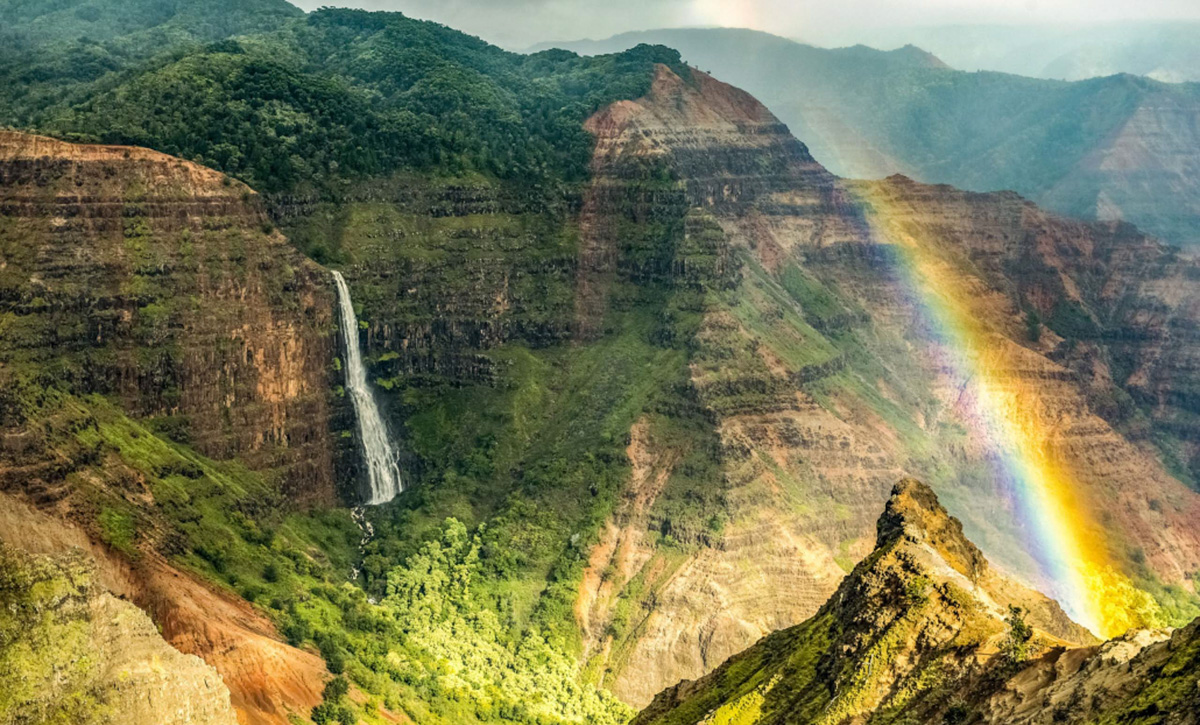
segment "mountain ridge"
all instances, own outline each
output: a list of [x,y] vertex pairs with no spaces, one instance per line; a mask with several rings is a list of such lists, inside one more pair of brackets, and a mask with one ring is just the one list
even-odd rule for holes
[[[1105,713],[1133,706],[1153,681],[1139,674],[1167,658],[1188,668],[1186,652],[1199,648],[1200,620],[1175,633],[1141,632],[1098,646],[1082,628],[1083,639],[1073,642],[1047,635],[1037,603],[1029,610],[1011,600],[991,601],[992,593],[1011,591],[1012,582],[980,586],[979,578],[988,579],[989,565],[927,486],[909,478],[896,485],[879,520],[876,548],[844,581],[835,595],[811,620],[767,637],[699,681],[682,683],[663,692],[633,721],[635,725],[729,722],[751,725],[795,721],[822,723],[865,722],[1082,722]],[[1195,722],[1200,712],[1187,707],[1187,674],[1173,680],[1169,704],[1164,702],[1173,723]],[[1051,618],[1070,622],[1050,601]],[[1111,722],[1140,722],[1135,717]]]
[[1198,238],[1196,190],[1190,180],[1197,146],[1192,120],[1200,111],[1200,85],[1170,85],[1149,79],[1118,75],[1069,83],[993,72],[959,72],[904,50],[880,51],[863,48],[821,49],[756,31],[697,29],[636,32],[604,41],[561,45],[589,52],[610,52],[636,42],[663,42],[680,50],[686,60],[754,93],[813,147],[816,157],[841,177],[878,178],[896,173],[977,191],[1012,189],[1061,214],[1088,219],[1125,219],[1175,244],[1189,246]]

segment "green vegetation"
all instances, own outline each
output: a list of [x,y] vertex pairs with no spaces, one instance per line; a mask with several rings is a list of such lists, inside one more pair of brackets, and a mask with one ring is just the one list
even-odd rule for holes
[[831,644],[838,635],[839,625],[827,610],[800,625],[769,635],[752,648],[728,660],[707,679],[703,688],[666,713],[649,721],[657,725],[689,725],[701,721],[709,713],[715,711],[729,723],[753,722],[743,718],[761,714],[766,722],[786,713],[789,721],[816,722],[830,703],[831,692],[820,681],[818,667]]
[[[12,76],[19,62],[0,55],[0,80],[15,79],[0,118],[77,138],[146,145],[215,166],[263,189],[293,243],[312,259],[344,268],[352,287],[373,380],[400,436],[407,492],[394,503],[365,512],[376,534],[359,553],[360,532],[346,509],[299,513],[289,506],[276,473],[203,456],[191,446],[198,434],[231,429],[231,412],[208,429],[175,411],[183,394],[171,371],[201,300],[182,279],[265,291],[266,309],[295,309],[300,258],[272,267],[257,236],[211,217],[204,228],[165,235],[138,211],[145,185],[133,183],[112,240],[129,269],[111,292],[130,307],[93,312],[113,325],[127,312],[130,336],[124,346],[97,344],[82,317],[63,314],[32,280],[28,231],[16,223],[0,229],[0,285],[21,303],[0,317],[0,427],[29,430],[95,536],[131,559],[153,550],[245,599],[271,618],[291,644],[319,652],[334,677],[311,716],[318,724],[378,719],[382,707],[425,723],[616,724],[632,713],[596,684],[623,667],[659,588],[697,548],[718,543],[731,522],[727,491],[752,469],[768,471],[795,513],[836,523],[850,516],[807,462],[780,463],[761,451],[730,467],[716,416],[791,410],[801,392],[847,422],[870,425],[910,458],[904,463],[967,496],[977,472],[956,469],[966,432],[941,423],[930,372],[919,369],[908,341],[871,323],[852,290],[794,263],[771,272],[728,243],[716,219],[689,207],[679,182],[661,163],[631,170],[611,202],[614,267],[581,285],[579,203],[592,144],[581,123],[600,106],[647,91],[655,62],[680,67],[676,53],[652,45],[590,60],[560,51],[518,56],[438,25],[389,14],[327,9],[302,17],[266,7],[238,32],[205,20],[147,15],[87,40],[63,22],[63,37],[38,50],[38,79]],[[784,710],[802,719],[855,710],[874,672],[840,672],[849,689],[834,698],[817,667],[841,626],[827,612],[723,667],[710,694],[684,714],[697,719],[721,701],[715,722],[733,724]],[[583,649],[573,610],[589,553],[630,478],[630,429],[639,422],[672,463],[648,514],[653,560],[614,598],[607,659],[579,665]],[[1092,314],[1081,306],[1029,321],[1031,340],[1043,328],[1093,335]],[[924,577],[902,583],[904,603],[918,610],[936,594]],[[885,661],[908,632],[902,618],[868,652]],[[204,309],[207,321],[235,326],[244,311],[234,302]],[[851,540],[834,539],[840,566],[852,569]],[[50,15],[22,31],[22,44],[62,18]],[[56,294],[80,294],[92,280],[66,279]],[[118,390],[111,370],[128,371],[137,391]],[[65,6],[86,23],[97,1]],[[1182,590],[1163,590],[1184,613],[1190,601]],[[580,300],[595,289],[604,295],[597,313]],[[83,52],[100,59],[71,76]]]
[[[138,547],[155,545],[139,537],[155,531],[177,563],[233,591],[273,618],[291,643],[319,648],[331,671],[342,674],[371,696],[366,708],[382,705],[419,717],[422,722],[619,723],[630,713],[621,703],[578,680],[577,665],[563,642],[562,610],[545,615],[557,628],[529,626],[514,634],[512,618],[493,608],[499,540],[520,532],[482,526],[472,535],[459,521],[447,520],[415,553],[386,570],[379,583],[385,593],[378,605],[369,601],[366,593],[348,582],[359,533],[345,510],[304,514],[288,513],[273,486],[234,463],[213,462],[176,443],[162,439],[99,396],[80,399],[48,391],[41,409],[25,412],[46,422],[42,429],[58,450],[86,464],[69,477],[79,496],[95,502],[101,536],[121,539],[135,556]],[[324,703],[313,713],[319,722],[355,722],[363,707],[351,704],[338,685],[330,685]],[[145,482],[156,504],[153,508],[134,508],[118,486],[133,475]]]
[[315,707],[310,715],[315,725],[325,725],[336,723],[343,725],[356,725],[358,718],[352,708],[346,704],[346,699],[349,689],[349,681],[339,675],[330,680],[325,686],[322,693],[322,703]]
[[91,684],[100,663],[91,656],[94,650],[85,602],[93,574],[83,561],[69,555],[58,559],[29,556],[0,544],[0,683],[0,722],[37,722],[57,725],[102,723],[112,716],[100,693],[92,691]]
[[53,2],[31,2],[27,0],[0,0],[0,80],[5,90],[0,95],[0,125],[29,126],[46,108],[67,106],[103,85],[117,82],[122,73],[164,53],[181,53],[200,48],[203,44],[236,35],[275,30],[303,13],[285,0],[214,0],[198,3],[169,0],[57,0]]
[[1001,650],[1008,663],[1015,668],[1029,659],[1033,634],[1032,627],[1025,621],[1025,611],[1019,607],[1009,605],[1009,612],[1005,619],[1009,629],[1001,646]]
[[203,41],[216,40],[233,35],[274,28],[286,21],[303,15],[299,9],[283,0],[214,0],[204,3],[184,3],[167,0],[58,0],[52,2],[33,2],[29,0],[0,0],[0,14],[5,20],[4,32],[10,41],[53,47],[85,41],[95,44],[111,43],[115,47],[163,45],[173,40],[193,39]]
[[[225,34],[204,18],[175,17],[155,29],[163,36],[156,53],[131,53],[107,60],[103,67],[85,75],[74,69],[81,45],[52,46],[40,76],[26,79],[30,65],[21,58],[0,59],[0,79],[9,75],[7,113],[0,113],[0,121],[82,139],[147,146],[221,169],[266,192],[319,188],[330,194],[342,190],[336,181],[413,170],[458,175],[476,173],[540,184],[583,179],[593,143],[581,124],[594,111],[618,99],[639,97],[649,89],[654,64],[682,65],[674,51],[649,46],[602,58],[586,59],[559,50],[528,56],[508,53],[450,28],[389,13],[325,9],[296,19],[263,12],[251,15],[260,22],[239,22],[235,13]],[[201,47],[174,38],[164,27],[173,23],[192,27],[186,38],[242,36]]]

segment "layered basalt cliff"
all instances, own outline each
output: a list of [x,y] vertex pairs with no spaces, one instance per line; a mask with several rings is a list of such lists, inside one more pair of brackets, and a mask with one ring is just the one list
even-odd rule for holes
[[947,259],[964,258],[987,290],[972,310],[1008,338],[989,359],[994,374],[1014,390],[1034,392],[1024,412],[1045,422],[1044,439],[1062,466],[1074,474],[1081,500],[1094,502],[1094,518],[1107,520],[1165,581],[1188,583],[1196,565],[1200,540],[1192,535],[1199,515],[1195,493],[1179,481],[1196,481],[1189,467],[1196,454],[1194,424],[1197,403],[1192,395],[1200,350],[1200,311],[1195,292],[1200,273],[1198,262],[1124,224],[1090,224],[1057,218],[1012,194],[972,194],[945,187],[930,187],[897,176],[889,180],[851,185],[866,203],[882,234],[915,238]]
[[[205,712],[183,708],[190,699],[200,708],[208,695],[127,658],[156,655],[164,662],[193,662],[178,652],[205,659],[204,676],[244,723],[279,725],[319,704],[326,671],[320,657],[285,645],[271,620],[247,601],[246,572],[257,578],[284,540],[273,533],[289,513],[336,503],[335,460],[351,443],[337,434],[342,405],[334,393],[337,354],[332,290],[325,271],[296,252],[271,226],[255,193],[213,170],[143,149],[77,145],[5,131],[0,137],[0,460],[0,540],[17,549],[52,554],[73,546],[88,550],[100,573],[93,587],[107,617],[143,619],[131,632],[102,632],[94,662],[100,699],[142,698],[121,711],[207,722]],[[147,693],[126,685],[121,672],[146,669]],[[170,655],[157,655],[141,644],[146,628]],[[153,619],[114,599],[100,590],[134,603]],[[184,680],[195,668],[179,665]]]
[[[295,252],[271,227],[257,194],[213,170],[143,149],[76,145],[5,131],[0,137],[0,312],[6,320],[0,338],[7,385],[20,378],[68,388],[72,393],[116,396],[129,413],[154,420],[174,437],[214,459],[237,459],[278,479],[294,502],[329,504],[336,498],[330,426],[331,361],[336,355],[332,293],[322,270]],[[0,476],[28,489],[30,477],[53,489],[62,475],[61,466],[27,464]]]
[[[989,331],[987,352],[993,376],[1029,401],[1055,457],[1073,476],[1088,513],[1108,535],[1113,563],[1136,576],[1144,561],[1152,576],[1189,593],[1200,550],[1194,531],[1200,498],[1181,483],[1171,460],[1193,455],[1185,442],[1149,443],[1135,421],[1168,431],[1189,421],[1186,389],[1195,355],[1193,274],[1175,252],[1123,225],[1091,225],[1052,218],[1013,194],[973,195],[896,179],[868,184],[835,180],[759,103],[699,72],[685,79],[663,68],[646,98],[615,104],[587,124],[597,136],[593,189],[585,207],[577,313],[583,321],[603,319],[605,276],[619,275],[630,235],[612,224],[613,200],[657,181],[658,197],[684,200],[684,216],[707,219],[709,245],[740,272],[702,290],[701,322],[690,339],[690,392],[720,436],[722,523],[682,559],[627,531],[633,520],[658,531],[672,531],[680,517],[662,502],[638,503],[638,517],[619,509],[593,554],[576,609],[604,683],[629,702],[641,703],[677,678],[698,676],[765,633],[815,613],[853,563],[870,551],[870,524],[892,481],[904,471],[930,477],[992,556],[1033,583],[1042,584],[1011,495],[989,471],[993,463],[956,371],[946,368],[901,258],[910,240],[961,290]],[[656,467],[671,472],[670,450],[650,451]],[[631,610],[636,624],[606,628],[605,621]],[[1069,326],[1077,308],[1089,322],[1086,335]],[[618,577],[596,587],[593,576],[616,570]],[[638,492],[658,473],[634,474]],[[1152,379],[1160,387],[1154,396],[1138,389]],[[1159,322],[1136,334],[1134,320]]]

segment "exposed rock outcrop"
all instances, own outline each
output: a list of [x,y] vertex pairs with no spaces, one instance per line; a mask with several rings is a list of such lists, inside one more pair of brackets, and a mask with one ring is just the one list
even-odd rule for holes
[[[1193,723],[1200,715],[1194,703],[1198,623],[1172,636],[1144,631],[1098,646],[1088,644],[1090,636],[1051,601],[994,572],[926,485],[908,479],[897,484],[879,521],[876,548],[842,584],[827,604],[810,621],[767,637],[698,682],[684,682],[661,693],[635,720],[635,725],[735,722],[747,725],[790,722],[834,723],[951,722],[1017,723],[1084,722],[1140,722],[1139,717],[1152,716],[1156,722]],[[1167,675],[1163,680],[1146,675],[1154,670]]]
[[[897,258],[904,250],[921,249],[986,330],[988,368],[1045,428],[1045,442],[1072,476],[1091,534],[1120,571],[1172,586],[1182,601],[1195,594],[1191,575],[1200,565],[1200,498],[1181,482],[1195,456],[1198,352],[1195,264],[1124,225],[1067,223],[1010,194],[967,194],[897,178],[866,183],[838,181],[756,100],[697,71],[681,76],[662,66],[647,97],[604,108],[586,126],[597,137],[591,178],[581,193],[519,192],[496,182],[407,178],[350,188],[338,203],[277,198],[274,210],[301,235],[325,235],[354,290],[371,370],[395,423],[432,410],[401,438],[417,481],[423,464],[471,481],[449,489],[449,510],[532,495],[523,478],[543,461],[505,448],[506,469],[493,469],[494,426],[519,426],[528,409],[574,392],[509,375],[549,346],[543,371],[608,335],[616,313],[652,303],[656,318],[624,332],[683,361],[642,410],[628,411],[630,483],[622,498],[592,489],[596,502],[617,501],[589,554],[574,606],[592,677],[638,706],[682,678],[698,678],[766,634],[811,618],[836,590],[847,594],[801,631],[845,645],[805,682],[841,682],[856,693],[837,707],[862,713],[897,695],[912,663],[944,650],[965,673],[990,657],[1010,602],[1027,610],[1047,641],[1088,639],[1054,603],[1013,581],[1044,584],[1012,495],[995,477],[960,375],[945,364]],[[334,501],[334,461],[346,452],[331,373],[336,354],[332,294],[320,271],[270,229],[254,193],[196,165],[136,149],[76,146],[11,133],[0,138],[0,315],[0,374],[50,378],[80,395],[102,393],[159,433],[216,458],[237,458],[280,482],[290,499],[317,504]],[[154,613],[169,641],[218,667],[246,721],[275,723],[316,703],[325,673],[317,657],[288,648],[255,609],[148,556],[111,586]],[[111,440],[65,451],[24,421],[4,418],[19,402],[0,385],[0,484],[61,517],[95,514],[74,504],[71,481],[104,486],[88,474],[112,455]],[[457,387],[519,389],[511,421],[451,421],[472,403]],[[907,473],[926,476],[964,523],[950,519],[918,486],[899,491],[877,537],[886,553],[871,560],[876,514],[894,481]],[[117,467],[122,502],[151,510],[153,493],[129,467]],[[685,448],[655,437],[647,420],[683,421],[700,431]],[[881,627],[906,654],[896,665],[864,665]],[[173,544],[151,519],[136,541],[152,552]],[[69,434],[99,427],[86,409],[55,423]],[[925,598],[938,620],[912,622],[909,605]],[[837,586],[863,557],[877,574]],[[962,536],[962,526],[1008,574],[992,569]],[[797,708],[841,695],[811,689]],[[620,435],[606,430],[609,460],[620,457]],[[572,426],[579,410],[566,408],[550,425]],[[957,650],[962,641],[981,648],[978,660]],[[758,681],[740,708],[768,691]],[[888,596],[879,612],[862,603]],[[782,648],[799,634],[767,640]],[[834,613],[850,628],[832,632]]]
[[0,544],[0,681],[4,693],[0,698],[0,722],[8,724],[63,722],[91,725],[118,722],[134,725],[236,725],[237,721],[227,688],[218,672],[197,656],[181,654],[163,640],[152,621],[134,605],[117,599],[96,581],[93,565],[80,554],[64,552],[54,557],[28,556]]

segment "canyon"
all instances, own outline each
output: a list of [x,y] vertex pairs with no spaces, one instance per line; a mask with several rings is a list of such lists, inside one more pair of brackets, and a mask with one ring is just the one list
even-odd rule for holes
[[[94,573],[87,597],[153,619],[119,635],[201,658],[179,674],[221,723],[226,699],[243,725],[280,725],[334,704],[383,722],[620,722],[645,705],[642,722],[721,707],[726,689],[698,695],[767,648],[781,653],[832,619],[865,632],[821,676],[848,672],[886,617],[918,621],[902,644],[918,659],[977,629],[981,646],[1003,638],[1007,604],[1020,607],[1041,639],[1070,653],[1014,675],[1011,693],[991,704],[997,722],[1029,706],[1025,691],[1068,699],[1110,677],[1114,649],[1133,670],[1146,672],[1191,646],[1195,628],[1104,645],[1094,636],[1185,624],[1200,613],[1195,582],[1200,571],[1199,260],[1122,222],[1061,219],[1011,192],[973,193],[894,176],[873,182],[838,179],[754,96],[676,62],[661,48],[623,59],[648,74],[625,99],[605,103],[582,124],[593,145],[583,180],[536,183],[472,173],[399,173],[261,195],[225,173],[144,148],[72,143],[6,130],[0,142],[0,542],[45,557],[78,547]],[[1055,461],[1070,493],[1072,532],[1094,557],[1112,609],[1108,632],[1089,632],[1043,593],[1060,594],[1040,539],[980,410],[1038,435],[1037,455]],[[406,481],[399,497],[361,513],[376,535],[365,543],[348,509],[373,497],[347,366],[360,348],[363,375]],[[911,673],[883,668],[848,709],[860,714],[887,702]],[[968,351],[958,350],[927,310],[936,302],[971,322]],[[738,690],[741,706],[777,697],[773,672]],[[904,608],[924,596],[941,618],[932,624]],[[508,689],[480,684],[498,661]],[[971,360],[973,377],[947,361],[960,352]],[[972,659],[956,651],[948,661],[970,675]],[[350,681],[345,695],[328,696],[338,676]],[[1066,684],[1040,689],[1050,669]],[[333,268],[346,285],[340,310]],[[975,398],[1004,401],[999,414]]]

